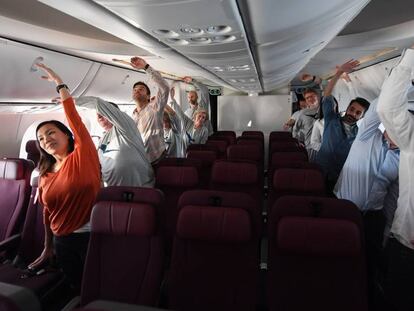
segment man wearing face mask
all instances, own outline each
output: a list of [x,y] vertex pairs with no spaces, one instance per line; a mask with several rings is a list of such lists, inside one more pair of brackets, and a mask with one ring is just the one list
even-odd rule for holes
[[326,179],[328,190],[332,191],[341,171],[347,157],[352,144],[355,139],[358,132],[358,128],[356,122],[363,117],[371,104],[363,98],[358,97],[352,100],[348,106],[345,114],[342,118],[340,114],[335,112],[335,107],[336,103],[334,98],[332,92],[337,82],[343,73],[350,73],[355,67],[359,66],[359,61],[351,60],[337,67],[336,72],[325,89],[323,101],[321,103],[324,116],[324,129],[322,143],[319,152],[317,153],[315,162],[320,165],[324,173]]

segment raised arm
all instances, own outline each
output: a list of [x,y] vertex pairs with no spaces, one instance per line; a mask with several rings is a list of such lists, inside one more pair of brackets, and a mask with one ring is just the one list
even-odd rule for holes
[[159,72],[154,69],[143,59],[139,57],[132,57],[131,60],[131,66],[136,69],[141,70],[145,70],[148,75],[150,80],[154,82],[158,87],[157,93],[154,101],[151,101],[151,103],[157,111],[162,112],[168,101],[169,92],[169,88],[168,84],[164,78],[163,78]]
[[355,60],[352,59],[341,65],[337,67],[336,73],[334,75],[330,80],[324,91],[324,96],[328,96],[332,95],[333,90],[340,77],[345,73],[349,73],[356,67],[360,65],[359,61]]
[[364,117],[358,126],[358,132],[356,140],[357,139],[363,141],[367,140],[374,135],[377,130],[379,125],[380,125],[381,121],[377,112],[377,109],[378,99],[375,99],[375,100],[371,102],[370,109],[368,109]]
[[87,144],[95,149],[95,147],[91,137],[90,136],[88,131],[82,121],[75,107],[73,99],[70,94],[67,86],[64,84],[62,79],[50,68],[43,64],[39,63],[35,64],[47,74],[41,78],[55,83],[60,95],[66,117],[68,121],[70,127],[75,137],[75,146],[79,146]]
[[195,87],[199,89],[199,93],[200,95],[198,103],[199,104],[199,108],[206,109],[208,112],[210,103],[209,96],[209,91],[207,87],[205,85],[189,76],[187,76],[183,78],[183,81],[187,83],[192,83]]
[[390,75],[384,83],[378,101],[378,114],[392,140],[399,146],[401,150],[406,150],[412,152],[414,149],[414,116],[408,110],[408,102],[407,95],[409,87],[411,83],[414,67],[414,45],[409,50],[408,48],[399,63],[392,71]]
[[[98,97],[87,96],[76,99],[76,105],[95,110],[99,114],[103,116],[110,121],[117,130],[125,137],[129,140],[132,145],[138,144],[140,148],[143,148],[142,138],[138,131],[135,123],[133,119],[125,113],[110,103]],[[137,140],[141,140],[141,144],[137,141]]]
[[175,88],[172,88],[171,91],[171,103],[170,101],[171,106],[174,110],[178,118],[182,123],[183,127],[186,131],[190,130],[194,127],[194,123],[192,119],[191,119],[187,116],[185,114],[181,107],[179,106],[174,97],[175,97]]

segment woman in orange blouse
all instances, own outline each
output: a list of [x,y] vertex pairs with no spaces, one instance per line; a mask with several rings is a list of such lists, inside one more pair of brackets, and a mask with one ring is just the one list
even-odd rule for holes
[[81,282],[84,261],[88,244],[90,227],[89,223],[91,211],[100,188],[100,166],[96,150],[93,142],[75,107],[74,102],[67,87],[55,72],[43,64],[36,65],[48,75],[41,77],[56,84],[63,104],[64,112],[74,136],[64,124],[56,120],[46,121],[39,124],[36,130],[37,139],[41,148],[41,156],[39,164],[40,175],[39,192],[39,197],[44,209],[45,243],[43,252],[33,263],[29,265],[29,269],[35,269],[45,263],[55,254],[58,263],[74,288],[79,291]]

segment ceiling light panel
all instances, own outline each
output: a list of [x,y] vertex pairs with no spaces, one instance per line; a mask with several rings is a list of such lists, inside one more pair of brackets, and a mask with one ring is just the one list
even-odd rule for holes
[[[228,73],[242,73],[250,72],[259,81],[255,63],[245,36],[244,27],[237,5],[236,0],[193,0],[189,1],[133,0],[122,1],[106,0],[95,0],[93,1],[134,25],[139,25],[141,29],[174,49],[186,57],[203,66],[227,82]],[[248,67],[238,68],[240,58],[248,60],[244,63],[249,65]],[[217,69],[208,69],[215,66],[224,67]],[[227,67],[219,65],[224,63]]]

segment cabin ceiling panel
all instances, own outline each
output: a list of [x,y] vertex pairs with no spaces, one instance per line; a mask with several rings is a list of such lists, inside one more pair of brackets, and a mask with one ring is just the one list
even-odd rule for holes
[[[2,76],[0,86],[0,102],[49,102],[52,98],[57,96],[54,84],[39,78],[43,75],[40,70],[33,66],[35,61],[44,61],[64,78],[65,83],[74,91],[87,75],[93,65],[93,62],[86,60],[57,53],[3,39],[0,42],[0,50],[1,68]],[[69,62],[72,66],[66,66]]]
[[[175,75],[180,75],[177,71],[186,71],[186,75],[201,76],[217,85],[229,88],[234,89],[231,85],[214,73],[207,70],[196,62],[160,40],[150,31],[145,30],[139,22],[128,17],[124,17],[103,2],[95,1],[72,0],[70,1],[48,0],[38,0],[41,2],[53,8],[61,11],[67,14],[121,39],[147,51],[161,59],[168,59],[170,62],[160,62],[151,60],[151,63],[156,69],[171,73]],[[155,4],[163,6],[165,1],[158,2],[152,1],[149,2],[114,1],[106,3],[109,5],[131,5],[129,4],[138,5],[146,4],[141,9],[146,12],[145,19],[149,18],[163,22],[162,18],[169,20],[173,17],[176,11],[172,12],[170,7],[168,12],[164,10],[163,16],[157,17],[152,10],[148,10]],[[177,5],[182,5],[183,1],[178,1]],[[190,4],[198,1],[189,1]],[[139,56],[141,54],[134,54]]]
[[[176,1],[117,1],[95,0],[95,2],[132,24],[138,27],[161,42],[177,51],[182,55],[201,65],[209,71],[211,67],[219,66],[218,61],[234,67],[239,65],[238,59],[242,58],[249,59],[248,63],[254,75],[259,80],[248,42],[245,37],[244,27],[239,12],[236,1],[208,0]],[[224,71],[213,70],[214,74],[228,82]],[[261,86],[255,91],[260,92]]]
[[[132,101],[132,87],[135,82],[140,81],[148,82],[147,77],[144,73],[136,72],[129,70],[121,70],[112,66],[105,65],[101,65],[89,87],[80,95],[85,96],[95,96],[100,97],[106,100],[121,103],[128,103]],[[155,94],[156,89],[151,89],[151,93]],[[149,87],[153,86],[150,82]]]
[[414,41],[414,20],[393,26],[375,30],[369,31],[362,33],[338,36],[327,45],[324,50],[317,54],[302,71],[326,77],[333,73],[336,65],[340,64],[351,58],[360,60],[361,64],[361,68],[395,57],[400,55],[403,49],[411,46]]
[[242,12],[245,23],[249,23],[251,27],[251,39],[254,43],[255,52],[258,56],[260,71],[263,78],[264,89],[268,91],[281,87],[287,82],[293,79],[298,72],[342,30],[344,26],[348,23],[362,10],[369,0],[339,0],[335,1],[327,0],[302,1],[298,0],[293,1],[273,0],[240,0],[241,6],[245,8]]

